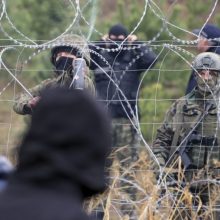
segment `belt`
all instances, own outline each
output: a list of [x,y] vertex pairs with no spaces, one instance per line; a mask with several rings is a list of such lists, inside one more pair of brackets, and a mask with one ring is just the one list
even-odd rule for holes
[[196,136],[198,137],[194,138],[196,137],[192,137],[189,141],[189,144],[197,144],[207,146],[218,146],[218,139],[215,137],[207,137],[195,135]]

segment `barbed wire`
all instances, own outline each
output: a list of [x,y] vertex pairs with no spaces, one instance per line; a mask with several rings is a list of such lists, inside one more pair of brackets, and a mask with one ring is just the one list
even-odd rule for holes
[[[144,81],[150,72],[158,72],[157,81],[153,82],[158,86],[160,83],[162,71],[166,74],[177,72],[186,72],[192,71],[191,62],[195,55],[191,52],[191,48],[195,48],[200,38],[190,31],[176,25],[165,16],[159,4],[151,0],[145,0],[142,12],[139,19],[128,35],[133,35],[138,29],[142,23],[148,11],[152,12],[154,16],[158,18],[161,22],[161,26],[156,34],[150,40],[139,40],[136,42],[128,43],[127,38],[114,48],[103,47],[103,43],[99,41],[94,41],[90,40],[92,34],[95,33],[101,37],[106,33],[102,33],[96,26],[97,12],[99,6],[96,1],[90,0],[85,3],[85,5],[80,5],[80,0],[68,0],[68,6],[73,12],[73,17],[71,21],[62,33],[50,40],[40,39],[33,39],[25,34],[15,26],[7,10],[7,1],[1,0],[0,15],[0,29],[4,36],[0,41],[2,42],[0,54],[0,69],[3,70],[11,77],[9,81],[0,88],[0,97],[3,97],[4,94],[13,84],[14,88],[13,98],[1,98],[0,102],[5,103],[14,104],[16,94],[15,86],[19,85],[24,92],[32,96],[29,90],[25,85],[22,75],[25,72],[32,72],[37,73],[40,71],[49,72],[53,72],[53,69],[35,69],[30,67],[31,61],[46,51],[47,52],[52,48],[62,44],[68,47],[68,44],[63,44],[62,40],[62,36],[68,33],[74,33],[74,27],[80,26],[79,19],[84,22],[89,30],[87,36],[82,34],[82,37],[90,44],[94,46],[95,50],[87,50],[84,47],[84,51],[95,55],[100,58],[111,73],[110,75],[106,70],[97,64],[98,66],[109,80],[115,86],[116,90],[111,99],[97,99],[101,102],[103,101],[107,102],[107,106],[113,101],[119,101],[127,115],[131,123],[141,139],[145,148],[153,161],[159,166],[159,171],[160,175],[165,173],[164,168],[160,166],[158,159],[153,153],[150,145],[145,139],[142,133],[141,126],[150,125],[160,125],[163,123],[155,119],[158,110],[157,104],[163,102],[174,102],[178,98],[160,98],[158,94],[158,88],[156,88],[154,98],[142,97],[137,96],[135,99],[128,99],[120,87],[121,82],[124,80],[124,76],[128,73],[139,71],[145,72],[142,77],[138,89],[139,94]],[[105,52],[109,53],[114,52],[119,55],[123,51],[133,51],[146,48],[135,56],[132,60],[128,62],[126,68],[119,71],[123,72],[118,79],[115,75],[118,71],[112,68],[117,59],[117,56],[112,65],[106,60],[102,53]],[[22,73],[18,73],[18,68],[14,68],[10,66],[4,61],[3,57],[9,50],[20,51],[27,48],[32,54],[25,58],[21,65]],[[160,68],[144,69],[131,69],[132,66],[145,55],[152,52],[154,50],[159,50],[157,58],[162,60]],[[136,101],[136,107],[138,103],[155,102],[154,119],[148,119],[149,121],[140,121],[138,117],[138,113],[134,112],[130,104],[131,101]],[[138,182],[131,181],[119,175],[117,180],[128,184],[136,188],[142,194],[142,198],[133,202],[135,205],[149,201],[153,198]],[[1,147],[6,148],[7,153],[14,144],[10,142],[12,129],[18,126],[13,124],[13,118],[12,107],[9,111],[9,122],[4,122],[0,121],[0,126],[8,128],[6,140],[5,144],[0,143]],[[185,65],[184,69],[163,69],[162,65],[166,60],[166,56],[170,51],[173,55],[179,57]],[[167,187],[177,184],[175,180],[168,183],[163,181],[157,182],[156,187],[160,190],[164,188],[169,192],[166,196],[170,198],[174,202],[174,194]],[[176,37],[170,27],[177,29],[184,34],[189,34],[198,38],[195,40],[187,40]],[[205,21],[203,27],[209,22],[215,11],[219,0],[215,0]],[[219,185],[220,181],[211,179],[202,179],[198,181],[193,181],[193,185],[201,182]],[[10,30],[17,34],[20,37],[15,37],[2,26],[4,18]],[[91,14],[90,19],[87,19],[83,11],[91,6]],[[119,205],[124,204],[123,199],[112,199],[112,203]],[[157,201],[152,209],[159,214],[157,205],[165,198],[163,197]],[[136,172],[153,171],[150,168],[142,169],[135,168]],[[167,34],[169,39],[160,39],[163,33]],[[116,43],[109,39],[107,42],[108,46]],[[183,183],[178,182],[178,186],[183,190]],[[81,42],[76,42],[76,47],[82,46]],[[220,38],[213,38],[208,41],[216,40],[220,42]],[[218,136],[217,126],[214,137]],[[215,102],[218,107],[219,103],[217,98]],[[166,50],[166,54],[163,58],[162,55]],[[118,91],[122,98],[119,100]],[[114,180],[115,176],[109,177]],[[213,123],[203,123],[207,125]],[[114,123],[119,125],[121,123]],[[113,207],[117,210],[116,206]],[[160,207],[166,207],[165,205]],[[132,117],[129,116],[131,113]],[[203,148],[202,144],[200,147]]]

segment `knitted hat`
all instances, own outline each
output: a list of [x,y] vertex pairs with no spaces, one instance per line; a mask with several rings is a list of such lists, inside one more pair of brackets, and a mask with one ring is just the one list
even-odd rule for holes
[[77,57],[82,57],[86,60],[88,67],[90,63],[90,57],[89,48],[87,43],[83,38],[78,35],[74,34],[66,34],[57,39],[54,43],[54,46],[51,51],[51,61],[53,65],[55,65],[56,59],[57,54],[60,52],[67,52],[72,54],[76,56]]
[[109,36],[112,35],[113,35],[117,36],[122,35],[126,37],[128,36],[128,32],[126,28],[122,25],[121,24],[117,24],[113,26],[112,26],[109,31]]

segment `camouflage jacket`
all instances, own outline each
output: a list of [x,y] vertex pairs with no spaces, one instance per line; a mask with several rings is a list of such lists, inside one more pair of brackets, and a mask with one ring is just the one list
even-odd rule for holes
[[[25,111],[25,107],[32,98],[39,96],[41,96],[42,91],[45,89],[57,86],[65,86],[70,87],[70,86],[72,82],[72,78],[68,76],[66,74],[58,77],[50,78],[43,81],[38,85],[30,89],[29,90],[29,91],[33,97],[32,97],[27,93],[22,93],[15,97],[15,104],[13,105],[13,109],[16,113],[24,115],[26,114],[30,114]],[[88,77],[88,74],[86,74],[85,81],[85,88],[89,90],[91,93],[95,95],[95,91],[92,80]]]
[[[214,166],[215,162],[220,160],[220,150],[218,146],[218,142],[220,137],[220,133],[218,123],[218,117],[217,106],[214,100],[207,97],[205,102],[199,95],[198,91],[194,90],[192,92],[176,101],[167,112],[163,123],[158,130],[156,138],[153,144],[153,151],[157,158],[161,166],[164,166],[170,158],[171,152],[178,153],[178,147],[187,135],[192,128],[197,124],[196,128],[194,132],[200,138],[197,140],[191,140],[191,142],[187,144],[187,153],[191,160],[193,165],[199,168],[206,166],[204,165]],[[208,109],[208,113],[203,117],[201,123],[198,124],[198,119],[204,112],[204,107],[207,102],[210,104],[210,108]],[[176,138],[176,143],[174,143],[174,138]],[[209,142],[206,140],[212,140]]]

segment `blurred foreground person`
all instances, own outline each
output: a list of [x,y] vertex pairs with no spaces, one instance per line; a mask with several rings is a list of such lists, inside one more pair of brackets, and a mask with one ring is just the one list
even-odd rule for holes
[[[184,215],[177,219],[220,219],[220,212],[219,208],[220,202],[220,197],[219,195],[220,189],[219,185],[220,181],[220,129],[219,108],[220,86],[220,56],[214,53],[208,52],[204,52],[196,56],[192,64],[192,68],[195,72],[197,85],[195,89],[187,95],[177,100],[168,111],[162,125],[158,130],[156,138],[153,144],[153,151],[158,160],[161,168],[167,167],[170,173],[166,173],[164,169],[162,174],[160,174],[160,180],[165,184],[175,183],[177,191],[181,196],[182,200],[178,201],[173,205],[173,209],[179,212],[178,215]],[[189,191],[192,194],[185,195],[180,193]],[[201,218],[194,218],[196,214],[202,216]],[[186,202],[185,196],[190,199]],[[156,172],[159,170],[157,165]],[[181,168],[184,171],[180,172]]]
[[[204,52],[212,52],[218,54],[220,54],[220,28],[212,24],[206,24],[203,29],[194,29],[193,32],[195,34],[198,36],[198,42],[196,48],[199,53]],[[189,79],[186,91],[186,94],[190,93],[196,86],[197,84],[196,79],[196,75],[195,71],[192,71],[192,72]]]
[[0,220],[7,220],[86,220],[91,219],[82,210],[82,203],[87,198],[103,191],[106,187],[106,180],[104,174],[104,167],[106,158],[110,150],[111,143],[110,126],[106,115],[89,94],[84,91],[78,90],[70,90],[66,88],[54,88],[43,92],[40,100],[33,111],[31,125],[19,148],[18,165],[16,170],[9,181],[8,187],[0,196]]

